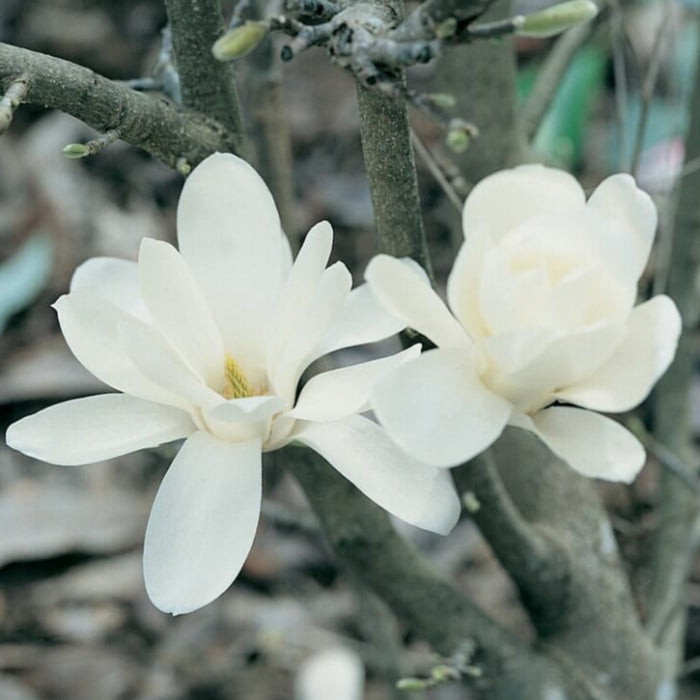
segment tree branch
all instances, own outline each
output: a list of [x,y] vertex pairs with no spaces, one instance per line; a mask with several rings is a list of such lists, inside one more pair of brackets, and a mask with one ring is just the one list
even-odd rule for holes
[[214,42],[224,33],[219,0],[165,0],[172,36],[173,49],[180,82],[184,107],[207,115],[226,128],[227,150],[244,155],[245,151],[245,131],[232,63],[217,62],[211,51]]
[[0,42],[0,87],[3,91],[20,76],[26,76],[28,87],[25,102],[60,110],[75,117],[100,132],[118,130],[122,140],[143,149],[172,168],[186,163],[193,167],[214,151],[228,149],[229,145],[224,129],[215,122],[195,113],[178,111],[170,103],[135,91],[70,62]]

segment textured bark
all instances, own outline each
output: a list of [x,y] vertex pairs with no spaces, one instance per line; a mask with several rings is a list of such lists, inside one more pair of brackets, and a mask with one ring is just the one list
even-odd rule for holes
[[25,75],[29,86],[26,102],[60,110],[75,117],[100,132],[118,129],[122,140],[143,149],[174,169],[180,160],[193,167],[214,151],[229,149],[230,140],[224,128],[216,122],[204,116],[187,111],[180,111],[164,100],[140,93],[105,78],[84,67],[56,58],[6,44],[0,43],[0,90],[4,91],[10,83],[21,75]]

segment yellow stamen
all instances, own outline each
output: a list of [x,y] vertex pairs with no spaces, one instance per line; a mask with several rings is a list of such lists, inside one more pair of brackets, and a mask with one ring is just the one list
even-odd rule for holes
[[226,379],[226,384],[221,394],[227,399],[233,399],[249,397],[254,394],[242,370],[231,355],[226,353],[224,363],[224,371]]

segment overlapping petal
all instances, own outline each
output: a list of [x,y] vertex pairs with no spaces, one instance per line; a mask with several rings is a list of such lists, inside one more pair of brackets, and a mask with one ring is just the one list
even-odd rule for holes
[[286,282],[282,288],[276,314],[276,319],[270,328],[271,335],[268,348],[268,363],[273,366],[279,362],[290,336],[301,322],[317,291],[318,286],[323,275],[331,252],[333,237],[332,227],[325,221],[317,224],[309,231],[293,264]]
[[552,407],[541,411],[530,417],[520,414],[512,420],[512,424],[535,433],[552,451],[577,471],[585,476],[613,481],[632,482],[645,463],[645,451],[640,442],[627,430],[614,420],[586,410],[568,407]]
[[220,330],[225,349],[243,365],[263,363],[268,321],[278,297],[283,280],[285,252],[278,213],[269,190],[254,169],[242,159],[229,154],[215,154],[201,163],[186,180],[179,202],[177,218],[179,249],[204,295]]
[[196,429],[187,412],[122,394],[104,394],[69,401],[52,406],[13,423],[7,430],[6,441],[9,446],[37,459],[60,465],[81,465],[104,460],[188,436]]
[[328,423],[301,423],[294,438],[315,450],[359,489],[384,509],[408,523],[441,534],[449,533],[457,521],[460,511],[460,502],[451,480],[449,472],[422,464],[398,449],[379,425],[362,416],[352,416],[342,420]]
[[378,255],[372,259],[365,273],[366,279],[373,293],[384,307],[405,325],[414,329],[427,337],[440,347],[455,347],[470,348],[471,342],[463,328],[451,314],[445,304],[430,286],[429,282],[416,271],[414,267],[401,260],[385,255]]
[[152,239],[144,239],[141,244],[138,263],[141,295],[154,323],[162,334],[167,338],[183,360],[208,384],[221,381],[224,353],[221,337],[203,296],[182,257],[170,244]]
[[672,362],[681,330],[681,318],[677,308],[669,296],[659,295],[633,309],[626,324],[625,334],[612,356],[595,371],[578,382],[565,387],[554,394],[555,398],[587,408],[608,412],[626,411],[640,403],[648,394],[655,383]]
[[598,186],[589,199],[587,207],[594,210],[608,220],[614,220],[617,224],[613,230],[614,234],[620,237],[620,247],[626,251],[631,269],[630,274],[635,282],[641,275],[648,261],[657,225],[657,213],[655,205],[648,194],[638,188],[633,178],[626,174],[617,174],[607,178]]
[[124,312],[102,298],[81,289],[59,298],[54,306],[57,312],[62,333],[71,351],[83,366],[100,380],[113,388],[134,396],[158,402],[183,407],[183,401],[168,389],[155,384],[136,367],[121,344],[118,327],[125,317]]
[[261,448],[259,441],[228,443],[198,431],[186,441],[163,479],[154,502],[146,531],[144,550],[144,573],[147,591],[154,604],[163,611],[178,614],[190,612],[207,604],[223,593],[238,575],[252,546],[259,518],[262,491]]
[[406,325],[395,316],[387,312],[378,302],[367,283],[351,290],[347,297],[342,308],[336,317],[332,326],[312,352],[311,359],[315,359],[338,349],[375,342],[390,337],[403,329]]
[[144,320],[148,320],[148,312],[141,298],[138,275],[138,266],[136,262],[106,257],[88,259],[77,268],[71,279],[70,292],[83,292],[107,301],[124,312],[135,315]]
[[332,325],[335,317],[341,308],[350,290],[352,282],[350,273],[342,263],[336,263],[324,271],[312,297],[289,336],[283,354],[275,367],[271,378],[275,393],[288,398],[293,398],[300,376],[311,360],[314,349]]
[[438,348],[427,352],[416,359],[402,365],[377,384],[371,400],[372,406],[380,422],[400,447],[421,461],[443,467],[454,466],[468,460],[490,445],[501,433],[509,418],[513,408],[510,402],[486,388],[463,350]]
[[489,236],[492,244],[497,243],[500,238],[525,220],[539,215],[543,212],[569,211],[574,214],[583,208],[585,197],[582,189],[574,177],[563,171],[532,164],[501,171],[487,177],[477,184],[470,193],[464,205],[462,218],[464,235],[468,239],[473,233],[478,231]]
[[295,407],[288,415],[293,418],[310,421],[334,421],[349,415],[369,410],[368,404],[373,388],[384,376],[410,359],[415,358],[420,354],[420,345],[417,344],[402,352],[386,357],[322,373],[314,376],[303,387]]

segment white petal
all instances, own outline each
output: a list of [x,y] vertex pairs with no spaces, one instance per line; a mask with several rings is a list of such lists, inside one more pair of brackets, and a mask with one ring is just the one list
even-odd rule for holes
[[153,322],[188,364],[207,384],[221,381],[224,363],[224,351],[220,335],[202,294],[183,259],[174,247],[167,243],[146,238],[142,240],[139,256],[139,275],[142,298],[151,315]]
[[448,534],[459,518],[460,504],[448,471],[430,467],[417,461],[397,448],[380,427],[368,419],[360,416],[352,416],[339,421],[327,423],[301,423],[295,438],[311,447],[325,458],[342,474],[367,496],[392,514],[413,525],[442,534]]
[[324,271],[313,295],[298,323],[288,337],[284,352],[277,366],[271,369],[272,375],[272,384],[275,394],[293,400],[296,392],[296,386],[303,371],[311,362],[313,350],[332,325],[348,294],[352,283],[351,275],[343,263],[336,263]]
[[486,323],[481,314],[479,303],[479,288],[482,262],[488,250],[492,247],[488,235],[473,231],[462,245],[459,251],[447,280],[447,297],[450,309],[472,339],[485,336],[489,332]]
[[[613,354],[624,333],[624,323],[600,323],[573,333],[556,333],[556,329],[541,329],[541,339],[535,338],[537,329],[527,329],[523,332],[490,337],[485,344],[489,356],[498,365],[486,374],[485,380],[494,390],[506,397],[520,409],[527,412],[553,400],[554,393],[588,376]],[[537,350],[536,354],[528,355],[528,342],[530,350]],[[520,360],[527,360],[526,364],[519,366]]]
[[246,423],[267,420],[284,408],[285,402],[281,397],[273,396],[256,396],[229,400],[216,406],[208,413],[217,420]]
[[535,433],[559,457],[584,476],[614,481],[632,482],[645,463],[645,451],[640,442],[627,430],[614,420],[590,411],[567,407],[551,407],[538,412],[532,417],[520,415],[513,417],[512,424]]
[[681,317],[675,304],[669,297],[660,295],[635,308],[630,315],[625,331],[625,335],[612,356],[594,372],[581,381],[556,392],[555,398],[585,407],[607,412],[626,411],[640,403],[648,394],[655,383],[672,362],[681,330]]
[[259,442],[229,443],[218,440],[206,433],[197,432],[187,440],[167,472],[156,496],[147,526],[144,547],[144,573],[147,592],[154,604],[161,610],[175,614],[191,612],[211,602],[223,593],[239,574],[252,545],[257,527],[261,503],[261,454]]
[[71,351],[83,366],[100,380],[120,391],[142,398],[171,405],[182,406],[182,401],[168,390],[156,385],[144,376],[133,363],[121,344],[118,329],[126,314],[111,303],[96,295],[81,289],[59,298],[54,306],[57,312],[62,332]]
[[196,429],[187,413],[178,409],[153,403],[122,394],[106,394],[73,400],[52,406],[20,420],[7,429],[6,441],[9,446],[37,459],[61,465],[78,465],[100,461],[184,437]]
[[468,196],[463,209],[463,230],[467,240],[476,231],[488,234],[493,243],[527,219],[540,215],[545,212],[574,211],[581,209],[585,201],[584,193],[575,178],[563,171],[538,165],[524,165],[519,167],[498,172],[485,178],[475,186]]
[[387,312],[378,302],[368,284],[364,283],[351,291],[346,300],[333,325],[311,354],[314,359],[339,349],[378,341],[389,337],[401,331],[406,326],[403,322]]
[[647,263],[655,233],[658,219],[655,205],[649,196],[637,187],[633,177],[626,174],[617,174],[607,178],[595,189],[588,202],[588,208],[594,209],[607,218],[616,220],[618,225],[615,229],[616,233],[622,237],[621,243],[634,269],[632,273],[635,280],[641,275]]
[[186,405],[191,404],[208,409],[224,401],[222,396],[210,388],[186,365],[169,344],[156,330],[134,318],[126,317],[121,320],[118,328],[120,343],[137,369],[153,383],[176,396]]
[[270,339],[270,345],[268,353],[268,365],[273,366],[279,362],[290,336],[301,322],[313,299],[329,258],[333,241],[333,230],[328,222],[324,221],[314,225],[307,235],[281,292],[277,313],[277,322],[270,327],[273,335]]
[[371,399],[371,404],[380,422],[399,446],[421,461],[443,467],[454,466],[468,460],[486,448],[500,435],[510,416],[512,404],[485,388],[469,361],[468,353],[458,350],[436,349],[427,352],[398,368],[378,384]]
[[367,410],[369,398],[376,383],[392,370],[420,354],[420,345],[416,344],[404,351],[388,357],[330,371],[314,376],[303,387],[294,409],[286,415],[298,419],[317,421],[334,421],[349,415]]
[[121,310],[138,316],[143,319],[148,319],[148,313],[141,298],[138,277],[138,267],[136,262],[113,258],[101,257],[87,260],[76,269],[72,277],[70,289],[71,293],[76,292],[88,292],[92,297],[96,296],[108,301]]
[[230,154],[215,154],[204,160],[187,178],[180,198],[177,215],[179,248],[205,297],[220,330],[225,348],[246,370],[257,361],[262,364],[268,323],[282,283],[284,247],[278,213],[268,189],[254,169],[243,160]]
[[440,347],[469,347],[471,343],[464,330],[423,276],[417,273],[415,269],[401,260],[385,255],[377,255],[370,261],[365,274],[368,284],[382,306],[406,325],[423,334]]

